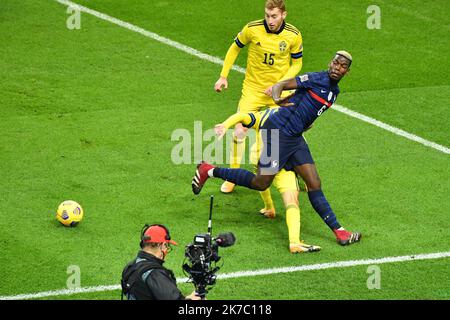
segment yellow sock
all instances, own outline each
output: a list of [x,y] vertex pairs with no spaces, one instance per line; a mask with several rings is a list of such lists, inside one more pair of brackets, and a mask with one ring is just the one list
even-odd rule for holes
[[240,168],[240,164],[245,150],[245,137],[242,139],[237,138],[233,133],[233,138],[230,155],[230,168]]
[[265,207],[265,209],[269,210],[270,209],[274,209],[274,204],[271,195],[270,186],[269,188],[263,191],[260,191],[261,198],[263,199]]
[[292,243],[299,244],[300,242],[300,211],[299,207],[295,204],[289,204],[286,208],[286,221],[288,229],[289,238],[289,242]]
[[[271,209],[275,209],[273,201],[271,195],[270,187],[263,191],[261,191],[259,192],[262,199],[264,203],[264,209],[268,209],[267,210]],[[253,169],[253,170],[256,175],[258,168],[258,166],[254,164]]]

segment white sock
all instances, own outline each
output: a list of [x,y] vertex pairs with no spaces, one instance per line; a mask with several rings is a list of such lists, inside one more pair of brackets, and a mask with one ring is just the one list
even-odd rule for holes
[[207,173],[209,177],[214,177],[213,174],[213,172],[214,168],[213,168],[209,170],[208,171]]

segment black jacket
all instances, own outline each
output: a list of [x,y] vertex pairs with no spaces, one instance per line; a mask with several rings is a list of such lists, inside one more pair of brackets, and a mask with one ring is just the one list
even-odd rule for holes
[[122,275],[122,290],[129,300],[184,300],[185,298],[177,287],[175,277],[172,271],[166,269],[163,265],[164,261],[150,254],[143,251],[139,251],[137,258],[130,262],[124,269]]

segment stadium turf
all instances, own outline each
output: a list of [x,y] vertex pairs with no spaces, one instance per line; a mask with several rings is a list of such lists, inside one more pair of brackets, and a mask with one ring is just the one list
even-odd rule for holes
[[[450,251],[449,222],[450,163],[447,154],[411,141],[336,111],[328,111],[306,135],[322,179],[323,189],[342,224],[349,229],[362,231],[362,242],[345,248],[338,246],[332,234],[313,210],[305,193],[300,194],[302,237],[306,242],[322,246],[322,252],[292,256],[287,249],[287,231],[280,196],[272,189],[279,216],[274,220],[266,220],[257,214],[261,206],[258,193],[239,187],[232,196],[219,193],[220,181],[209,181],[199,197],[192,194],[190,183],[195,164],[174,165],[170,154],[176,143],[170,139],[175,129],[186,129],[193,133],[194,121],[201,121],[205,131],[234,112],[239,98],[243,74],[231,71],[228,91],[220,95],[212,91],[221,67],[82,12],[80,30],[66,29],[67,8],[53,0],[2,0],[0,6],[0,49],[0,120],[0,197],[1,296],[65,289],[70,265],[80,266],[82,287],[119,284],[122,267],[137,254],[139,230],[145,222],[167,224],[178,245],[165,264],[180,278],[185,245],[198,233],[206,231],[210,193],[215,195],[213,232],[233,231],[238,239],[236,245],[220,251],[225,263],[220,273],[392,256]],[[304,72],[324,69],[335,51],[343,48],[351,52],[355,60],[350,75],[342,81],[339,104],[445,146],[449,146],[448,120],[450,89],[448,71],[450,64],[444,53],[450,45],[447,13],[450,6],[447,1],[378,1],[381,11],[381,30],[366,29],[367,9],[371,1],[288,2],[288,21],[300,29],[304,38]],[[221,280],[211,292],[209,299],[450,299],[449,258],[434,260],[381,265],[381,289],[367,289],[367,266]],[[202,1],[143,1],[84,0],[79,3],[192,47],[205,53],[222,58],[237,32],[249,21],[262,18],[262,5],[252,0],[220,2]],[[59,224],[54,217],[58,204],[65,199],[77,200],[84,207],[85,218],[78,227],[70,229]],[[51,299],[117,299],[118,291],[51,297]],[[245,67],[245,51],[236,63]],[[188,294],[193,286],[184,284],[180,287]]]

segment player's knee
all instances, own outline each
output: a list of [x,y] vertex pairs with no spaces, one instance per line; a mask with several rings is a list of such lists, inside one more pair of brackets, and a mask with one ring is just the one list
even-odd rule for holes
[[252,182],[252,188],[258,191],[263,191],[270,187],[270,181],[263,180],[259,179],[254,179]]
[[307,183],[308,192],[309,191],[313,191],[321,189],[321,182],[319,178],[315,179],[313,179]]

